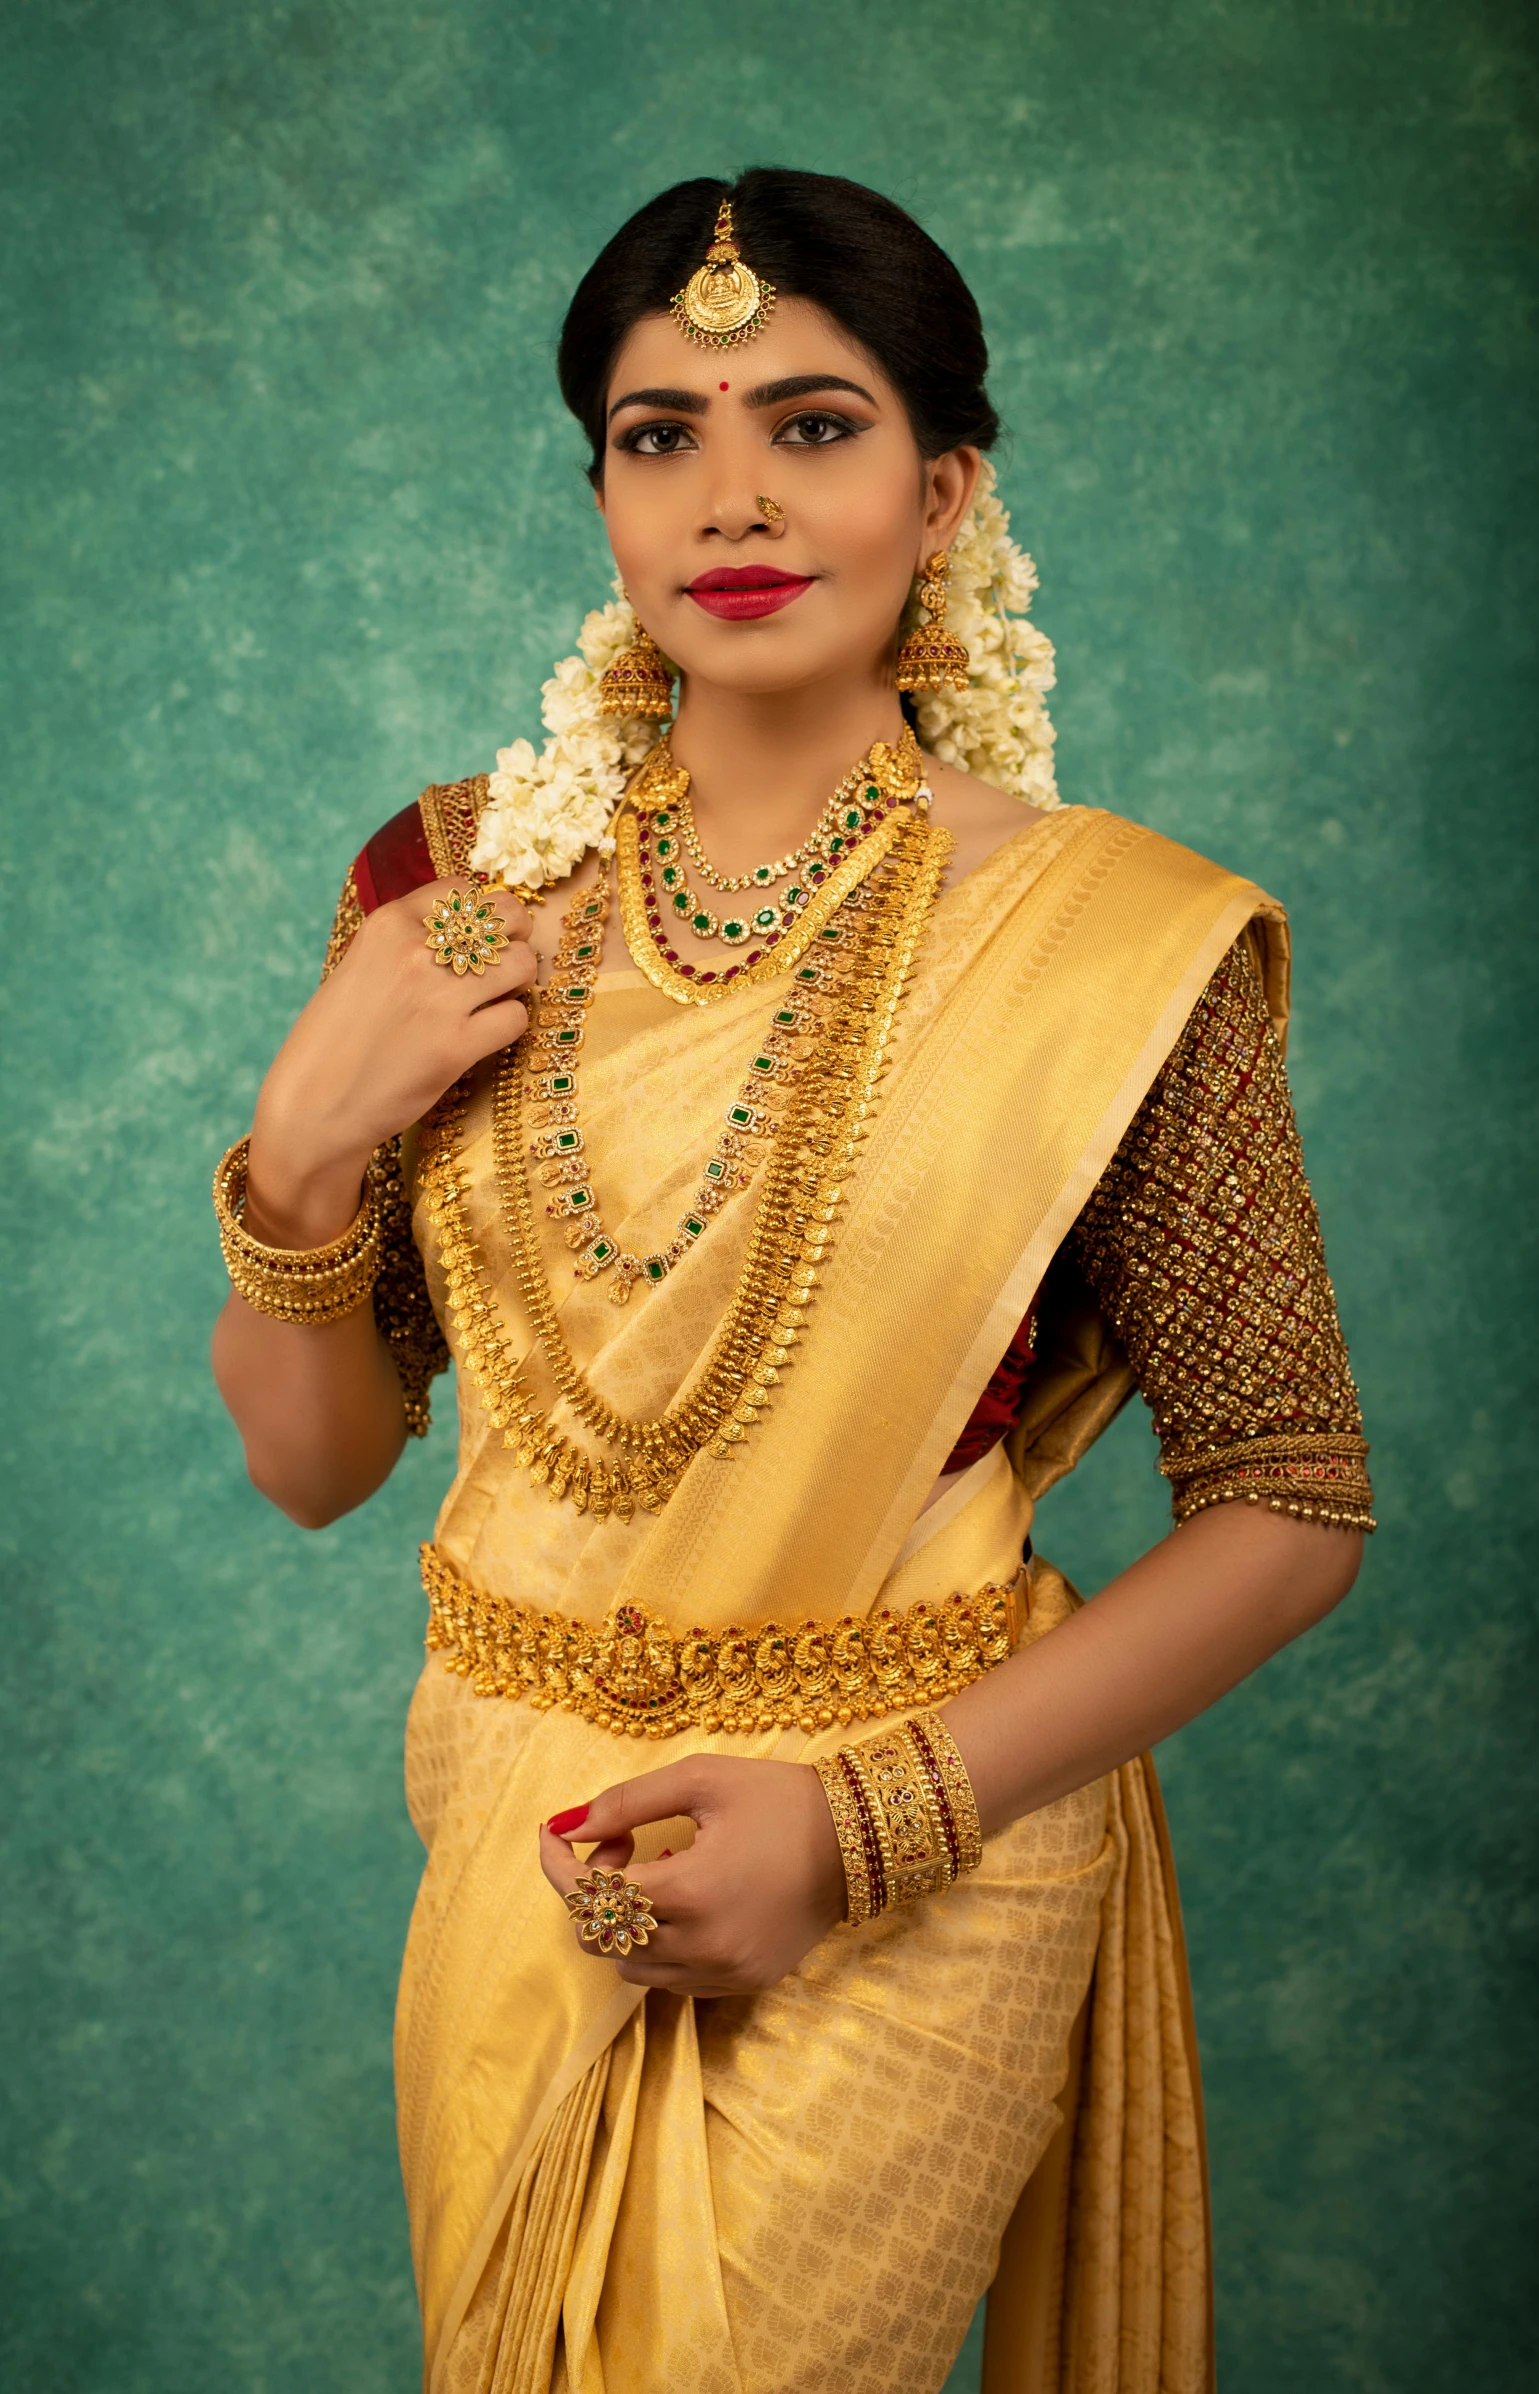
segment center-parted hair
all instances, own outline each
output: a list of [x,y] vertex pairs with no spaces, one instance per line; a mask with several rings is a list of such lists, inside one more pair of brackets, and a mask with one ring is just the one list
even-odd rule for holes
[[942,249],[902,208],[873,190],[842,178],[777,168],[751,168],[733,184],[702,177],[670,187],[651,200],[619,229],[584,276],[567,312],[557,357],[561,394],[593,444],[589,480],[601,481],[606,442],[605,406],[615,359],[636,322],[662,312],[705,258],[721,200],[732,202],[735,236],[745,262],[783,297],[800,297],[818,306],[874,358],[903,401],[921,454],[932,458],[964,444],[988,450],[999,436],[999,422],[985,388],[988,355],[978,308],[960,272]]

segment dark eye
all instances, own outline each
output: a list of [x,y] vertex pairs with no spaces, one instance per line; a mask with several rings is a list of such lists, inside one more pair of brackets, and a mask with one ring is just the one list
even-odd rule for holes
[[775,434],[776,442],[785,445],[825,446],[850,438],[859,428],[845,417],[819,411],[808,411],[789,419]]
[[621,434],[617,446],[633,454],[647,456],[666,456],[678,453],[694,443],[692,434],[686,425],[666,421],[640,425]]

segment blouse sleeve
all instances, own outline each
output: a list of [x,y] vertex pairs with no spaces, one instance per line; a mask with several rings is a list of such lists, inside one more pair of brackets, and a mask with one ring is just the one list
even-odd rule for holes
[[1277,1040],[1266,1013],[1259,979],[1243,940],[1221,962],[1072,1234],[1077,1261],[1128,1356],[1152,1413],[1178,1524],[1211,1505],[1242,1500],[1310,1520],[1367,1531],[1374,1527],[1362,1423]]
[[[432,1378],[448,1367],[449,1353],[431,1305],[423,1263],[413,1235],[410,1202],[404,1179],[399,1135],[376,1149],[371,1168],[381,1212],[382,1260],[372,1297],[376,1325],[389,1347],[401,1382],[408,1435],[425,1437],[431,1422],[430,1389]],[[335,969],[364,919],[354,868],[349,869],[338,904],[322,970],[323,980]]]

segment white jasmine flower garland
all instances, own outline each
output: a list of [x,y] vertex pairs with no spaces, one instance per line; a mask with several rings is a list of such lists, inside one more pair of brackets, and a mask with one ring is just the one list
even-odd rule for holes
[[[1053,730],[1041,701],[1055,681],[1052,645],[1025,617],[1038,580],[1034,564],[1010,539],[1008,514],[996,496],[994,468],[985,460],[974,501],[952,545],[948,624],[966,644],[971,664],[968,690],[915,694],[921,742],[930,753],[1042,809],[1060,804],[1053,773]],[[563,660],[542,689],[542,719],[549,736],[539,754],[522,738],[499,752],[470,861],[473,867],[533,891],[567,878],[591,846],[608,846],[610,822],[629,777],[656,740],[658,727],[645,717],[606,717],[600,710],[599,685],[603,672],[636,636],[636,621],[629,603],[619,596],[583,621],[576,655]]]
[[473,867],[535,892],[568,877],[589,849],[606,840],[611,819],[630,774],[656,740],[656,726],[644,717],[607,717],[600,710],[599,685],[603,672],[636,636],[635,617],[628,603],[619,598],[586,616],[579,637],[579,653],[563,660],[542,687],[542,719],[550,735],[539,755],[524,738],[499,751],[470,861]]

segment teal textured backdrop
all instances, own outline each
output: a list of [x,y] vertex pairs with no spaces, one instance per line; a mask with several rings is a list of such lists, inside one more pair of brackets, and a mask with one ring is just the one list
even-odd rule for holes
[[[1140,817],[1257,878],[1290,905],[1299,950],[1294,1085],[1372,1435],[1384,1527],[1350,1605],[1165,1751],[1207,2060],[1225,2381],[1246,2394],[1516,2394],[1534,2365],[1520,1968],[1532,1468],[1515,1433],[1533,1393],[1518,1293],[1532,1283],[1522,1015],[1532,956],[1531,466],[1533,73],[1519,8],[1488,0],[1009,0],[525,6],[518,0],[16,0],[0,30],[6,232],[3,356],[7,1225],[4,2053],[2,2380],[22,2394],[407,2394],[418,2364],[389,2089],[390,2002],[418,1858],[400,1798],[399,1740],[421,1634],[412,1555],[450,1466],[444,1425],[361,1515],[307,1538],[251,1494],[204,1365],[221,1280],[205,1185],[314,974],[341,870],[364,836],[428,780],[475,770],[537,718],[537,685],[606,581],[605,557],[551,369],[562,304],[602,238],[662,183],[766,159],[853,174],[911,204],[969,274],[990,326],[1015,527],[1041,564],[1065,794]],[[1045,1548],[1094,1587],[1163,1525],[1143,1415],[1126,1417],[1042,1522]]]

